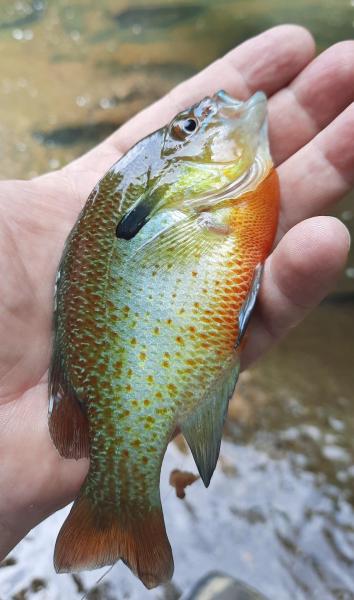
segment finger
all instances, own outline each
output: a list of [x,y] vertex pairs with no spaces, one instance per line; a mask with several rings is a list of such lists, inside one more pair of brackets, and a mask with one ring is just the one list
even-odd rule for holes
[[121,128],[114,139],[117,146],[124,151],[144,135],[173,118],[179,111],[200,100],[203,96],[215,93],[218,89],[222,88],[241,100],[247,98],[255,91],[261,88],[269,97],[288,83],[308,64],[314,54],[314,42],[308,31],[298,26],[290,25],[285,25],[273,28],[255,37],[248,40],[212,64],[195,76],[179,85],[163,98],[147,109],[141,112],[138,116]]
[[270,135],[272,153],[275,164],[281,163],[309,141],[343,111],[354,99],[354,41],[347,41],[336,44],[323,53],[303,70],[290,85],[274,95],[269,105]]
[[278,239],[295,224],[315,214],[322,214],[330,209],[354,184],[354,146],[353,142],[354,120],[354,101],[339,117],[302,149],[280,166],[278,170],[281,182],[282,198],[282,205],[279,226]]
[[245,42],[190,79],[180,84],[164,97],[134,117],[100,145],[73,163],[76,169],[85,169],[88,164],[93,166],[94,170],[100,174],[141,138],[165,124],[182,109],[196,102],[206,95],[215,93],[218,89],[222,88],[240,99],[245,98],[258,89],[262,89],[270,96],[287,84],[312,60],[314,53],[314,42],[309,32],[301,27],[293,25],[283,25],[271,29]]
[[345,264],[349,250],[350,240],[349,232],[341,222],[333,217],[315,217],[299,223],[285,235],[266,262],[256,311],[252,318],[247,341],[242,359],[242,367],[246,366],[263,353],[275,342],[301,321],[328,293],[333,287]]

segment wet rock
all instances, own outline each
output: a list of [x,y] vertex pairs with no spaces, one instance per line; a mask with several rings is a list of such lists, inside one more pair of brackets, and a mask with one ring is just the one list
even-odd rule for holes
[[244,509],[236,507],[231,507],[230,509],[233,514],[249,523],[251,525],[259,523],[266,523],[267,519],[261,508],[257,506],[252,507]]
[[265,600],[269,600],[255,589],[242,582],[222,573],[215,572],[207,575],[199,581],[187,595],[184,595],[181,600]]
[[35,593],[41,590],[46,588],[46,581],[40,578],[36,578],[32,580],[30,588],[30,591]]
[[161,597],[161,600],[179,600],[181,597],[181,590],[172,582],[168,582],[162,586],[163,594]]
[[76,574],[71,574],[71,576],[76,586],[77,591],[82,594],[86,591],[81,578],[80,575]]
[[0,562],[0,568],[12,566],[16,565],[16,560],[12,557],[8,557],[6,558]]
[[11,600],[28,600],[32,597],[32,593],[36,593],[46,588],[47,586],[46,581],[40,578],[34,578],[29,586],[14,594],[11,598]]

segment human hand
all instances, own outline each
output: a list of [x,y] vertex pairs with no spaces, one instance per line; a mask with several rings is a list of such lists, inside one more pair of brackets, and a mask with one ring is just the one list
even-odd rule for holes
[[258,88],[268,93],[271,147],[281,181],[281,213],[276,247],[266,263],[256,312],[253,316],[243,357],[243,365],[247,365],[296,324],[329,292],[345,262],[349,245],[349,235],[344,225],[334,218],[315,216],[331,209],[354,184],[354,147],[352,141],[354,122],[354,42],[341,42],[314,59],[314,42],[305,30],[294,26],[280,26],[246,42],[190,80],[180,85],[164,98],[135,117],[99,146],[61,170],[27,182],[0,182],[0,491],[0,556],[4,556],[34,525],[75,497],[87,472],[87,460],[66,460],[60,457],[50,439],[47,422],[47,373],[51,347],[51,323],[55,274],[65,240],[92,187],[108,168],[137,140],[164,124],[180,110],[220,88],[243,100]]

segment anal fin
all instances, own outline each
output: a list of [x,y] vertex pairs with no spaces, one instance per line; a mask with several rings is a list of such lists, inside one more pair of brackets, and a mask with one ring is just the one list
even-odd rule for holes
[[49,396],[50,400],[49,409],[49,428],[52,439],[60,455],[66,458],[72,458],[77,459],[89,456],[89,435],[88,422],[84,406],[80,402],[71,386],[66,380],[57,351],[54,351],[49,376]]
[[181,426],[181,430],[191,450],[197,467],[205,486],[208,487],[216,465],[219,456],[222,433],[229,401],[233,393],[238,377],[240,368],[238,355],[235,353],[234,359],[231,365],[227,366],[220,377],[208,392],[195,413],[188,418]]

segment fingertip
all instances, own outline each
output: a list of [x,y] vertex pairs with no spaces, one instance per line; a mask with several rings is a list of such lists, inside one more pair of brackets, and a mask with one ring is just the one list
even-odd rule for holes
[[276,34],[288,39],[291,38],[295,38],[302,41],[304,45],[306,45],[308,49],[312,49],[314,53],[316,45],[314,38],[309,30],[305,27],[301,25],[292,23],[285,23],[283,24],[277,25],[268,29],[266,33],[271,35]]
[[322,300],[334,285],[346,262],[350,246],[350,235],[348,230],[340,220],[334,217],[327,216],[323,217],[314,217],[306,220],[293,227],[283,238],[273,253],[271,264],[272,275],[282,293],[287,297],[292,299],[293,303],[305,307],[312,307]]
[[272,27],[265,32],[261,33],[258,37],[263,36],[269,36],[274,40],[275,36],[280,43],[292,46],[294,50],[294,52],[296,48],[297,54],[300,50],[299,58],[302,56],[307,58],[308,63],[315,55],[316,51],[316,43],[314,37],[308,29],[300,25],[291,23],[287,23]]
[[286,334],[292,328],[305,318],[307,314],[321,302],[334,286],[345,264],[350,246],[350,234],[344,224],[336,217],[313,217],[294,226],[281,240],[266,262],[256,310],[251,322],[246,346],[242,356],[242,369],[262,354],[275,342]]
[[[230,51],[227,55],[233,64],[244,76],[248,89],[261,89],[266,92],[269,97],[288,84],[310,63],[315,54],[315,42],[310,32],[302,26],[287,24],[273,27],[247,40],[238,47]],[[259,55],[264,56],[266,60],[251,60],[256,47]]]

